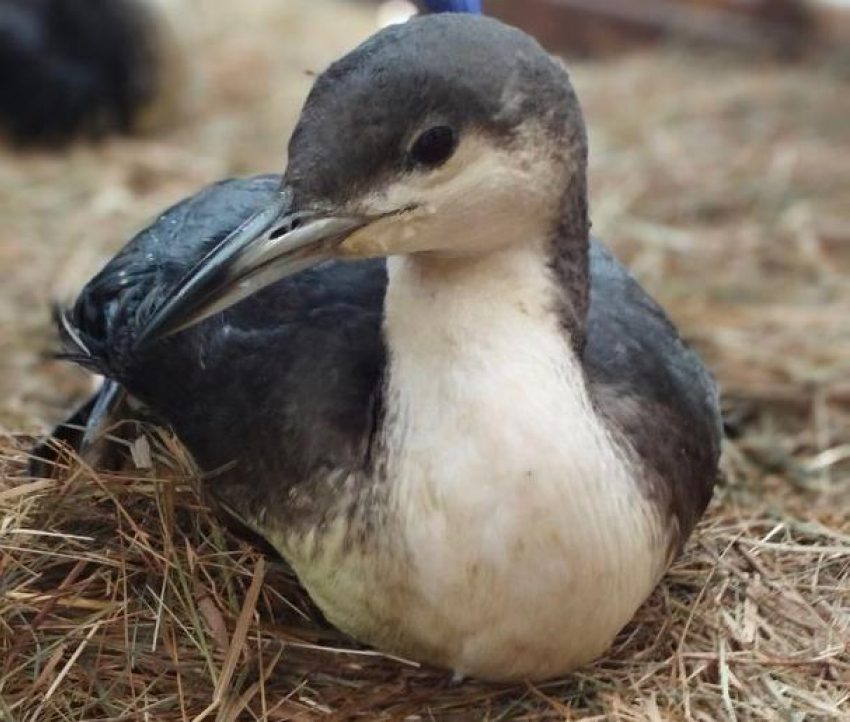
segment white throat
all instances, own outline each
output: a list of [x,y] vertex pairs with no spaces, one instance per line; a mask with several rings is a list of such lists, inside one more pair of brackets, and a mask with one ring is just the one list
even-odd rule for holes
[[461,672],[491,678],[540,678],[565,671],[601,653],[651,590],[663,569],[666,552],[655,512],[639,492],[633,469],[595,412],[581,366],[559,317],[558,285],[549,266],[545,243],[515,245],[474,259],[446,261],[408,257],[390,258],[384,329],[390,356],[385,428],[389,478],[404,544],[413,602],[405,617],[411,627],[404,645],[417,655],[428,649],[444,650],[437,662]]

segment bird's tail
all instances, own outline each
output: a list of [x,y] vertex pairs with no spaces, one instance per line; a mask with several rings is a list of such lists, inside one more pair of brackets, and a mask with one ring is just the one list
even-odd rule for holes
[[84,335],[72,320],[70,312],[65,307],[54,306],[54,319],[59,332],[63,350],[55,355],[56,359],[75,363],[95,373],[103,374],[105,371],[102,358],[92,352],[89,341],[84,339]]
[[128,399],[126,391],[116,379],[111,378],[107,359],[74,322],[71,314],[66,309],[56,307],[53,311],[64,349],[53,357],[75,363],[97,375],[103,376],[103,381],[98,390],[67,419],[55,427],[34,449],[31,457],[30,470],[33,476],[50,477],[54,468],[63,454],[63,449],[70,448],[95,467],[115,467],[120,463],[115,447],[108,442],[107,434],[118,422],[129,416]]
[[66,449],[72,450],[94,467],[103,468],[120,466],[120,459],[115,446],[108,443],[106,434],[114,423],[123,417],[126,395],[117,383],[107,379],[98,391],[65,420],[59,424],[34,447],[30,456],[30,474],[39,477],[51,477]]

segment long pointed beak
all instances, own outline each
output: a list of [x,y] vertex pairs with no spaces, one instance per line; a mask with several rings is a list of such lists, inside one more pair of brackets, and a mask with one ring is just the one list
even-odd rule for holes
[[189,271],[143,328],[135,342],[137,350],[150,342],[194,325],[268,286],[330,258],[334,249],[356,230],[367,224],[370,219],[360,216],[325,216],[307,212],[291,212],[288,198],[283,194],[276,202],[254,215],[222,241]]

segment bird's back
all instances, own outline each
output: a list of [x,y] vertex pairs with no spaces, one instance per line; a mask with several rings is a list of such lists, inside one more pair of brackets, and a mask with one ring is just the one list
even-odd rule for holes
[[[353,264],[325,263],[266,289],[198,325],[136,352],[133,341],[159,304],[195,263],[279,191],[280,177],[271,175],[218,182],[164,212],[154,223],[131,240],[82,291],[67,320],[73,334],[65,339],[71,358],[121,384],[156,419],[174,428],[204,471],[217,471],[208,484],[220,500],[237,499],[245,517],[254,509],[275,504],[275,495],[285,496],[285,484],[262,484],[262,480],[306,479],[321,470],[353,467],[362,462],[363,442],[372,429],[375,397],[384,363],[384,348],[380,333],[382,301],[387,281],[383,260]],[[283,497],[277,508],[286,509]]]

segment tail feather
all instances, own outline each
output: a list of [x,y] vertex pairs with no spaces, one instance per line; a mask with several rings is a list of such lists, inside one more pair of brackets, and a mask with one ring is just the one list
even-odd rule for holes
[[73,313],[62,307],[55,306],[54,316],[64,350],[54,354],[54,358],[72,362],[92,372],[106,377],[100,389],[64,422],[59,424],[34,449],[29,471],[35,476],[51,476],[54,468],[62,456],[64,447],[72,449],[93,465],[103,467],[113,467],[119,465],[115,447],[106,442],[106,432],[126,415],[126,392],[116,380],[110,378],[107,359],[91,349],[99,347],[73,321]]
[[95,402],[90,410],[83,435],[80,441],[80,453],[85,454],[93,449],[98,441],[102,439],[105,431],[116,417],[126,396],[125,392],[117,382],[107,379],[95,398]]
[[59,333],[62,349],[52,355],[54,359],[73,363],[97,374],[107,376],[104,360],[92,352],[90,345],[84,338],[83,332],[77,327],[72,318],[72,312],[64,307],[56,305],[53,310],[54,324]]
[[147,421],[147,414],[143,411],[131,411],[126,392],[115,382],[107,379],[98,391],[81,406],[67,419],[58,425],[34,447],[29,465],[31,475],[39,477],[51,477],[69,451],[84,459],[92,467],[103,469],[119,469],[123,464],[126,456],[124,440],[132,439],[129,430],[136,425],[125,426],[122,421]]
[[91,357],[91,352],[87,345],[83,340],[80,332],[72,322],[67,309],[60,307],[55,307],[56,322],[61,332],[64,344],[69,350],[69,354],[82,357]]
[[[110,404],[108,416],[103,414],[104,388],[91,397],[63,422],[59,424],[32,449],[29,465],[29,472],[33,477],[48,478],[54,476],[62,465],[62,460],[69,458],[69,452],[79,455],[95,468],[120,468],[122,461],[121,446],[109,442],[103,433],[123,417],[123,410],[120,405]],[[111,390],[107,388],[106,392],[107,398]]]

